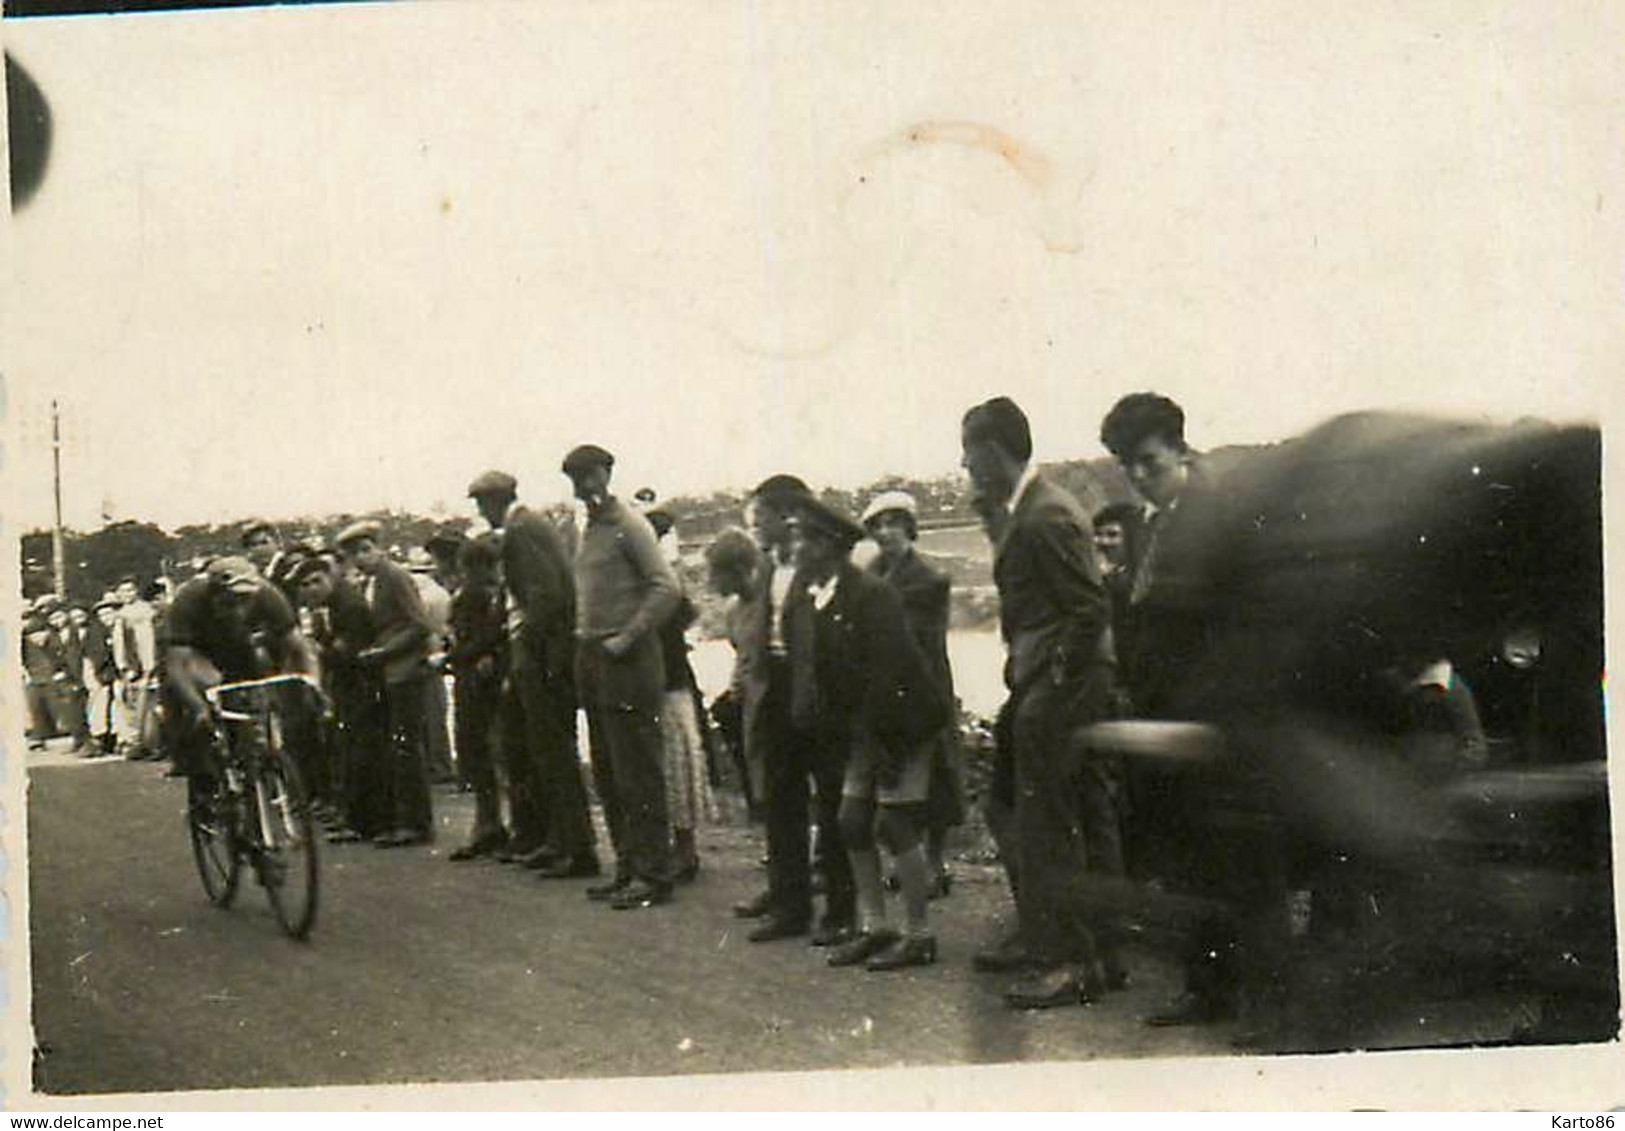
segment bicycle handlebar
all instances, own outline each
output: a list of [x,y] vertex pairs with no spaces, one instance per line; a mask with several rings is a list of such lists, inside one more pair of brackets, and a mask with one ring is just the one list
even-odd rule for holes
[[289,673],[259,679],[239,681],[217,685],[204,689],[205,697],[211,705],[218,707],[221,696],[228,693],[252,689],[284,685],[297,682],[314,687],[320,687],[314,677],[300,673]]

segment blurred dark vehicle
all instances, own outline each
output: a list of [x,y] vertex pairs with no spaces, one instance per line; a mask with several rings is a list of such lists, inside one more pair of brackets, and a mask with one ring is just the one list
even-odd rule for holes
[[[1348,1047],[1428,1001],[1500,1000],[1513,1020],[1499,1039],[1515,1042],[1609,1040],[1617,1034],[1619,1005],[1603,710],[1601,447],[1598,429],[1525,423],[1506,428],[1372,413],[1340,418],[1230,470],[1208,512],[1191,516],[1180,552],[1199,558],[1205,621],[1201,652],[1182,670],[1166,721],[1112,724],[1091,733],[1096,747],[1123,754],[1130,781],[1174,781],[1167,813],[1130,812],[1131,842],[1183,857],[1170,872],[1194,883],[1100,887],[1102,914],[1141,933],[1187,932],[1217,912],[1230,917],[1245,1008],[1264,1046],[1279,1050]],[[1406,655],[1449,658],[1475,694],[1487,739],[1487,757],[1445,773],[1412,759],[1391,730],[1392,664]],[[1415,1044],[1434,1043],[1417,1027]]]

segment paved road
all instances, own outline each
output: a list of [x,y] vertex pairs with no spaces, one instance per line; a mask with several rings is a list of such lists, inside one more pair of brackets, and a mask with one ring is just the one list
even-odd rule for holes
[[508,865],[446,861],[472,814],[467,797],[437,795],[440,835],[436,848],[381,851],[364,845],[325,848],[322,915],[308,946],[281,937],[261,892],[247,880],[234,910],[222,912],[204,902],[183,830],[183,786],[148,764],[73,761],[45,755],[30,768],[31,901],[39,1089],[59,1093],[423,1081],[472,1081],[839,1068],[1228,1053],[1225,1031],[1158,1031],[1140,1023],[1175,987],[1166,966],[1137,958],[1130,988],[1096,1006],[1020,1015],[1001,1005],[1002,980],[969,971],[969,953],[997,932],[1006,899],[991,869],[962,864],[954,895],[938,908],[943,961],[930,969],[887,975],[831,970],[802,942],[750,945],[727,908],[760,884],[756,843],[742,828],[719,828],[704,834],[705,871],[673,906],[619,913],[583,900],[578,882],[544,882]]

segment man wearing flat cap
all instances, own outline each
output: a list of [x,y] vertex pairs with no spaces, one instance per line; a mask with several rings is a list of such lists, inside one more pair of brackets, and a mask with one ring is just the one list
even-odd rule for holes
[[[951,583],[947,575],[930,564],[915,548],[918,532],[918,506],[912,495],[902,491],[886,491],[875,497],[864,510],[861,523],[881,552],[869,563],[868,571],[891,585],[902,599],[906,623],[938,687],[944,703],[956,704],[947,645]],[[951,883],[944,858],[948,830],[963,823],[964,815],[957,730],[950,722],[934,740],[930,794],[924,813],[927,833],[926,854],[932,895],[947,895]]]
[[988,812],[1015,890],[1018,936],[999,948],[975,956],[979,970],[1035,970],[1006,993],[1008,1003],[1022,1009],[1087,1003],[1123,983],[1114,949],[1097,945],[1080,888],[1086,870],[1122,871],[1114,792],[1105,760],[1071,742],[1073,729],[1111,716],[1117,707],[1110,603],[1093,550],[1091,521],[1074,498],[1040,474],[1032,460],[1032,438],[1026,414],[1009,398],[999,397],[970,408],[962,420],[962,463],[985,510],[1004,513],[994,547],[994,578],[999,592],[1001,629],[1008,652],[1004,677],[1010,696],[1003,713],[1010,741],[1002,745]]
[[434,632],[415,582],[405,569],[389,559],[382,546],[379,524],[361,521],[343,530],[335,541],[340,552],[366,579],[366,593],[376,635],[372,644],[357,655],[357,661],[379,671],[389,730],[385,793],[389,798],[390,830],[373,840],[381,849],[429,843],[434,837],[432,804],[423,725],[428,674],[426,663]]
[[501,700],[500,745],[506,771],[511,829],[508,846],[496,853],[499,859],[521,862],[550,876],[595,875],[599,869],[577,749],[576,702],[573,675],[576,592],[565,544],[549,519],[517,502],[517,481],[506,472],[490,471],[475,479],[468,490],[481,515],[499,536],[502,572],[508,595],[508,672]]
[[608,491],[614,458],[597,445],[581,445],[567,454],[562,467],[588,514],[576,565],[577,615],[576,681],[589,722],[594,778],[617,856],[614,881],[588,889],[588,895],[623,911],[669,902],[675,877],[667,805],[660,713],[666,683],[658,629],[677,608],[680,588],[647,520]]

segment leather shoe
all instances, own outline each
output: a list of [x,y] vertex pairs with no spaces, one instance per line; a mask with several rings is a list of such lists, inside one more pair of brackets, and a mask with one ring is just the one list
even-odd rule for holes
[[733,907],[733,913],[736,917],[747,919],[761,918],[770,914],[773,908],[772,892],[764,891],[747,901],[736,903]]
[[888,929],[882,929],[877,931],[857,933],[848,940],[830,948],[826,963],[832,967],[843,967],[863,964],[872,957],[888,949],[899,940],[898,932]]
[[747,938],[750,942],[767,942],[802,936],[808,932],[809,926],[806,921],[789,919],[774,915],[770,915],[748,933]]
[[855,931],[854,924],[847,922],[825,920],[813,934],[809,944],[815,947],[826,947],[837,946],[847,942],[853,938]]
[[391,848],[413,846],[426,843],[431,839],[425,834],[406,829],[400,829],[379,837],[374,842],[375,846],[381,848]]
[[533,843],[520,843],[510,842],[508,846],[495,854],[495,858],[502,863],[511,863],[519,861],[538,850],[539,846]]
[[870,958],[866,964],[869,971],[888,971],[910,967],[931,965],[937,961],[937,943],[933,936],[908,936],[898,941],[890,948]]
[[551,863],[538,868],[537,875],[542,879],[562,879],[587,878],[599,876],[602,870],[598,859],[594,854],[570,858],[557,858]]
[[595,902],[609,902],[621,894],[623,890],[630,886],[632,882],[630,877],[617,875],[610,882],[590,886],[585,889],[585,894],[588,899]]
[[362,834],[346,827],[340,827],[327,834],[326,841],[330,844],[340,844],[357,843],[368,839]]
[[617,910],[625,910],[646,908],[671,902],[672,890],[669,884],[652,884],[642,881],[635,881],[626,887],[610,901],[610,906]]
[[449,855],[450,860],[458,862],[472,860],[498,853],[507,842],[504,834],[497,832],[474,838],[466,844],[452,851]]
[[1087,1005],[1098,999],[1103,990],[1076,967],[1059,967],[1020,982],[1005,993],[1007,1004],[1020,1009],[1043,1009],[1078,1004]]
[[1221,1000],[1213,995],[1194,993],[1186,991],[1166,1009],[1146,1019],[1146,1023],[1154,1027],[1169,1027],[1208,1024],[1230,1019],[1234,1012]]
[[544,845],[518,858],[516,862],[525,868],[534,870],[549,867],[564,859],[562,855],[550,846]]
[[1018,940],[1012,937],[991,948],[976,952],[972,958],[972,968],[980,972],[989,973],[1007,973],[1025,969],[1033,965],[1032,959]]

